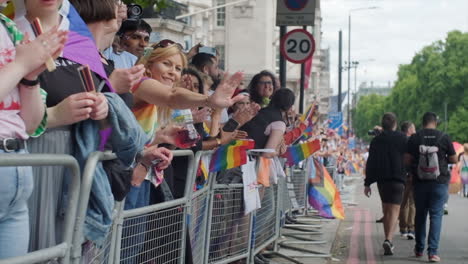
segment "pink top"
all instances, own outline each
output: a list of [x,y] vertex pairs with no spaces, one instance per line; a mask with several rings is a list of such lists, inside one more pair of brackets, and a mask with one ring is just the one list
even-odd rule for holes
[[[5,87],[12,90],[3,98],[0,98],[0,139],[9,138],[16,138],[27,139],[28,137],[23,119],[20,116],[20,112],[21,106],[18,86],[11,89],[11,87]],[[15,56],[15,48],[6,30],[2,24],[0,24],[0,68],[14,60]]]
[[286,130],[286,126],[285,122],[281,121],[276,121],[271,123],[265,128],[264,134],[268,136],[270,135],[272,130],[280,130],[284,133]]

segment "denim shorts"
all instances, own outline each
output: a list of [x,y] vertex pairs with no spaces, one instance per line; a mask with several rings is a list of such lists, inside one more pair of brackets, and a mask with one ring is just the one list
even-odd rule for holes
[[[1,177],[0,192],[0,259],[5,258],[23,255],[27,253],[29,238],[29,216],[28,212],[27,201],[31,194],[33,188],[32,167],[0,167],[0,177]],[[27,150],[21,150],[11,153],[16,154],[26,154]],[[2,149],[0,151],[1,154],[5,153]]]

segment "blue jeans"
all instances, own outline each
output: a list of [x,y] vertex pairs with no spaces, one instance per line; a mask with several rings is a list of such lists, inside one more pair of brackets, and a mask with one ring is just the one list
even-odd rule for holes
[[[24,255],[27,253],[29,240],[29,219],[27,201],[32,192],[33,186],[32,167],[0,167],[0,178],[1,182],[0,187],[0,259]],[[27,153],[24,149],[13,153]],[[2,149],[0,153],[5,153]]]
[[415,222],[415,250],[419,252],[423,252],[425,247],[426,233],[426,223],[428,212],[430,220],[428,239],[428,246],[427,250],[429,255],[437,255],[442,223],[444,203],[446,202],[448,195],[448,184],[441,184],[431,181],[426,182],[419,182],[414,184],[414,199],[416,211]]

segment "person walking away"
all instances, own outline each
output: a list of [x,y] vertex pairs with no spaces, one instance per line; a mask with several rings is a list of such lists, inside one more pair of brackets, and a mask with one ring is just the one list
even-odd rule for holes
[[[405,191],[403,196],[403,200],[401,205],[399,217],[399,221],[400,233],[402,237],[406,237],[408,240],[412,240],[415,238],[414,233],[414,222],[415,210],[413,194],[412,185],[411,173],[408,171],[406,171],[406,180]],[[401,131],[406,134],[407,138],[416,133],[415,125],[409,121],[404,121],[401,126]]]
[[468,143],[464,143],[464,151],[459,157],[459,164],[458,168],[460,168],[460,174],[462,181],[463,187],[462,189],[463,193],[462,193],[464,197],[468,197]]
[[411,169],[413,174],[413,187],[416,212],[415,221],[415,245],[414,252],[416,257],[422,257],[425,248],[426,238],[426,222],[428,212],[430,219],[430,226],[427,240],[428,244],[427,248],[428,258],[430,262],[439,262],[438,249],[442,224],[443,208],[448,196],[448,184],[450,180],[450,173],[448,170],[448,164],[457,162],[456,154],[450,137],[446,134],[436,129],[438,121],[437,115],[432,112],[426,112],[423,117],[423,129],[410,137],[408,144],[407,155],[405,155],[405,163],[411,165]]
[[385,255],[393,255],[394,246],[392,242],[393,236],[396,226],[405,187],[405,173],[403,159],[406,148],[407,139],[405,135],[399,131],[395,131],[397,126],[397,120],[395,114],[391,113],[385,113],[382,118],[382,125],[383,131],[370,142],[369,155],[366,166],[366,173],[364,194],[370,198],[371,192],[370,185],[376,181],[382,203],[384,217],[383,221],[385,238],[383,245]]

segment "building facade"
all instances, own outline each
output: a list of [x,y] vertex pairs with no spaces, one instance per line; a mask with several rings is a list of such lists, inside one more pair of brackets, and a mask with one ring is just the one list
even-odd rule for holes
[[[263,70],[267,70],[279,74],[279,48],[280,44],[279,29],[276,25],[276,6],[277,0],[179,0],[178,2],[187,7],[186,13],[181,13],[174,22],[164,22],[162,18],[154,18],[149,21],[155,32],[155,39],[171,38],[190,47],[198,43],[217,48],[220,55],[220,67],[230,72],[241,70],[245,73],[247,85],[253,75]],[[321,25],[322,19],[320,9],[320,1],[317,0],[315,26],[307,28],[315,38],[316,48],[312,63],[312,72],[310,76],[309,84],[306,88],[304,102],[305,107],[314,101],[320,102],[320,111],[326,114],[329,110],[329,98],[331,93],[329,68],[330,50],[321,48]],[[293,90],[299,100],[300,74],[301,65],[287,62],[287,82],[286,87]],[[288,27],[288,31],[293,29],[298,27]],[[177,27],[170,23],[177,23]]]

